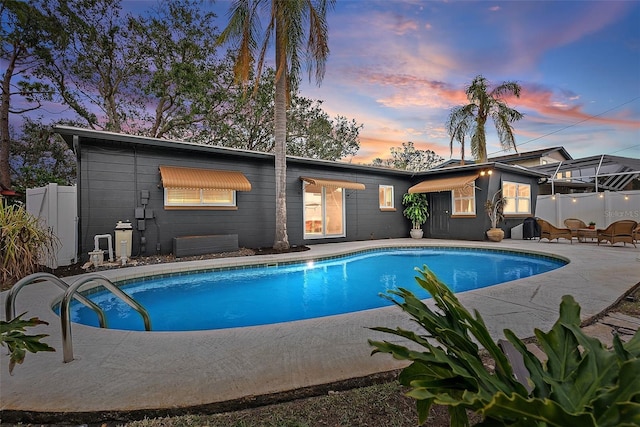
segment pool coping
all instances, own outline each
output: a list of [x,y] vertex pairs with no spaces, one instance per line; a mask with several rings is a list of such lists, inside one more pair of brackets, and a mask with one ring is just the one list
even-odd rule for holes
[[[39,317],[51,323],[35,331],[51,335],[44,340],[57,349],[55,353],[28,354],[24,364],[16,367],[13,376],[6,375],[8,358],[4,351],[0,356],[0,410],[3,421],[39,422],[46,416],[48,420],[106,420],[151,413],[164,415],[181,413],[198,408],[212,411],[227,408],[233,401],[249,405],[261,396],[278,394],[392,371],[405,366],[387,355],[372,355],[367,339],[399,340],[395,337],[369,330],[373,326],[411,327],[411,321],[395,306],[360,312],[272,325],[193,332],[142,332],[99,330],[100,340],[96,340],[96,328],[74,324],[72,329],[75,361],[63,364],[59,320],[48,307],[61,294],[58,289],[45,283],[26,286],[17,297],[16,312]],[[500,243],[419,239],[391,239],[371,241],[311,245],[308,252],[181,262],[110,270],[99,273],[113,281],[156,273],[172,273],[201,268],[235,267],[246,264],[299,261],[340,255],[363,249],[403,246],[446,246],[503,249],[558,256],[570,260],[569,264],[559,269],[532,277],[459,294],[459,298],[466,307],[479,310],[494,338],[502,338],[502,329],[507,326],[520,337],[532,336],[534,328],[548,330],[555,322],[561,295],[572,294],[582,308],[582,318],[587,319],[606,309],[640,280],[640,251],[630,246],[577,243],[504,240]]]

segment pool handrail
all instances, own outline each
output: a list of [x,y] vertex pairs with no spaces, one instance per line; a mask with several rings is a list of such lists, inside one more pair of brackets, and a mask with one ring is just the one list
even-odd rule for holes
[[[36,272],[19,280],[9,289],[5,303],[5,317],[7,322],[15,318],[15,301],[20,290],[25,286],[29,284],[44,280],[52,282],[64,291],[65,291],[69,288],[69,284],[51,273],[41,272]],[[107,328],[107,320],[103,310],[96,304],[82,295],[80,294],[74,294],[74,298],[83,304],[95,311],[98,317],[100,328]]]
[[70,309],[70,300],[82,286],[91,281],[101,282],[104,287],[119,297],[142,316],[146,331],[151,331],[151,324],[149,315],[146,309],[126,293],[104,276],[96,274],[91,274],[87,275],[83,275],[70,285],[63,296],[60,306],[60,311],[63,351],[63,362],[66,363],[73,361],[73,350],[71,330]]

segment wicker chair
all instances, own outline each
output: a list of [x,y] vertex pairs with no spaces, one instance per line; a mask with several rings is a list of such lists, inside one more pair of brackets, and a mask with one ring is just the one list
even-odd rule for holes
[[586,223],[579,219],[572,218],[568,218],[564,220],[564,225],[571,230],[572,234],[574,238],[578,237],[578,229],[583,229],[587,228],[587,227]]
[[563,238],[569,240],[572,244],[573,237],[571,229],[567,228],[560,228],[556,227],[550,223],[545,220],[541,219],[536,220],[540,228],[540,240],[546,238],[550,242],[555,239],[555,240],[559,241],[559,238]]
[[618,242],[623,242],[626,247],[626,243],[631,243],[635,247],[634,231],[638,225],[637,221],[629,220],[620,220],[611,224],[605,229],[597,229],[597,238],[598,246],[601,241],[607,241],[612,245]]

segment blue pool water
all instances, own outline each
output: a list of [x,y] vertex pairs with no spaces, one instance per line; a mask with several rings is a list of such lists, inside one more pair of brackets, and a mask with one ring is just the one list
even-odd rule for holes
[[[326,316],[382,307],[391,304],[379,294],[400,287],[407,288],[423,299],[429,297],[428,293],[418,286],[414,278],[417,274],[414,268],[426,265],[455,292],[481,288],[550,271],[566,264],[563,260],[511,252],[473,249],[420,248],[406,249],[375,250],[316,262],[290,264],[276,267],[257,267],[199,273],[152,279],[126,285],[121,288],[144,306],[150,312],[152,331],[180,331],[207,330],[268,324]],[[104,292],[90,295],[91,299],[106,311],[109,329],[145,330],[140,315],[112,294]],[[96,312],[82,305],[74,303],[71,307],[71,321],[98,327]]]

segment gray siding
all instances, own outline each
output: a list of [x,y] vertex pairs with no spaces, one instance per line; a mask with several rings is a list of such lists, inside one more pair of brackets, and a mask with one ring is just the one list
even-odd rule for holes
[[[131,221],[133,226],[132,256],[167,254],[173,250],[173,237],[237,234],[239,246],[249,248],[271,247],[274,243],[275,225],[275,185],[273,156],[265,154],[79,129],[67,129],[62,127],[61,134],[76,153],[78,166],[79,254],[82,260],[88,260],[88,253],[94,249],[94,235],[112,234],[118,221]],[[472,218],[451,218],[449,214],[437,217],[445,220],[443,229],[432,235],[429,222],[424,227],[426,237],[468,240],[485,240],[485,231],[490,228],[490,221],[484,211],[484,202],[496,192],[503,180],[531,184],[533,213],[538,192],[537,178],[542,175],[498,164],[476,165],[412,173],[340,163],[296,158],[289,158],[287,162],[287,228],[290,244],[299,245],[335,242],[408,237],[411,224],[403,215],[402,197],[409,187],[425,179],[474,173],[483,168],[493,167],[494,174],[476,180],[476,216]],[[237,210],[165,210],[159,169],[160,165],[241,171],[253,185],[250,192],[237,192]],[[346,236],[338,238],[304,240],[302,176],[353,181],[366,185],[364,190],[345,190]],[[379,210],[378,185],[394,185],[395,211]],[[524,220],[525,216],[503,220],[500,225],[508,238],[511,228]],[[138,219],[135,214],[146,208],[146,219]],[[141,195],[148,192],[148,204],[143,205]],[[436,193],[427,196],[432,201]],[[448,211],[445,202],[442,211]]]
[[[269,247],[273,244],[275,229],[275,182],[272,158],[241,158],[138,146],[110,142],[106,149],[102,141],[84,140],[79,153],[79,203],[80,217],[79,250],[82,259],[87,259],[89,251],[94,249],[94,235],[113,233],[117,221],[131,221],[133,225],[132,256],[171,253],[173,237],[215,234],[237,234],[240,247],[256,248]],[[301,162],[290,161],[287,170],[287,229],[290,243],[294,245],[358,240],[407,237],[409,223],[402,215],[401,197],[408,187],[407,179],[384,172],[349,171],[344,168],[325,165],[318,167]],[[165,210],[163,204],[163,190],[158,169],[159,165],[165,165],[241,171],[252,184],[251,192],[237,192],[237,210]],[[351,180],[365,184],[366,190],[345,190],[346,238],[304,240],[303,235],[302,176]],[[378,205],[378,188],[379,184],[394,185],[396,212],[381,212]],[[135,217],[136,208],[142,208],[141,194],[144,190],[149,192],[147,210],[153,211],[153,218],[139,222]],[[106,249],[105,241],[101,241],[102,249]],[[141,245],[141,238],[145,238],[145,244]]]

